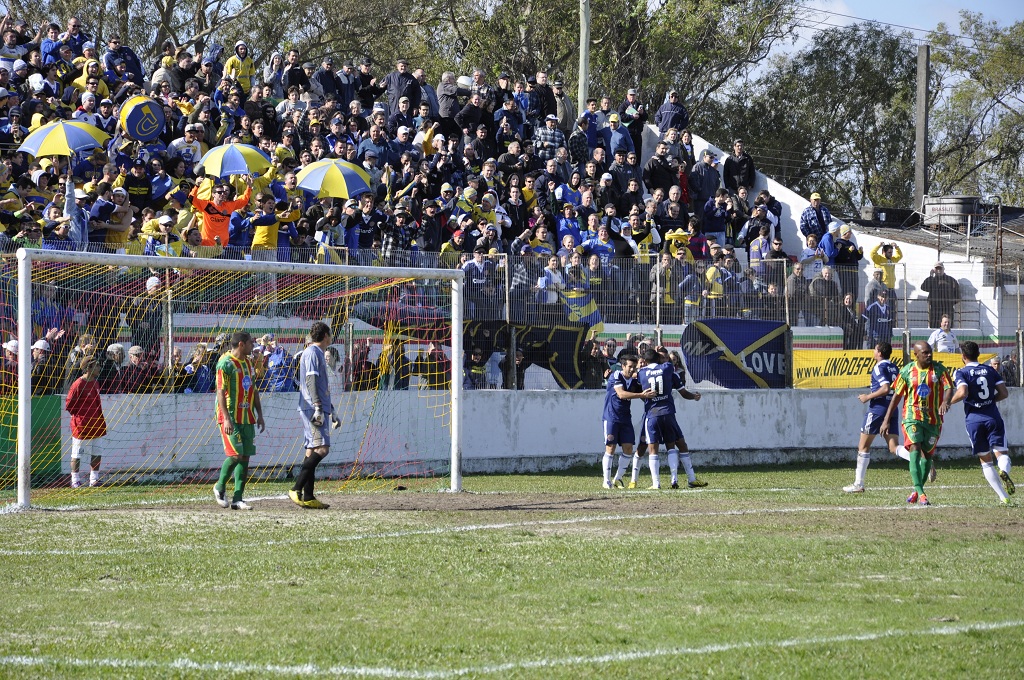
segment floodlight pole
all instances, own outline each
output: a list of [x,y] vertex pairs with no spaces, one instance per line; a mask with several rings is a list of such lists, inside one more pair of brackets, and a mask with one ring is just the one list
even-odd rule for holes
[[586,101],[589,95],[589,77],[590,31],[591,14],[590,9],[590,0],[580,0],[580,27],[579,50],[580,48],[577,100],[578,115],[582,115],[586,107]]
[[31,432],[31,402],[32,388],[31,375],[32,361],[31,357],[32,329],[31,309],[32,303],[32,261],[24,249],[17,251],[18,266],[18,351],[18,406],[17,429],[17,459],[18,473],[17,492],[18,504],[26,509],[30,506],[32,433]]

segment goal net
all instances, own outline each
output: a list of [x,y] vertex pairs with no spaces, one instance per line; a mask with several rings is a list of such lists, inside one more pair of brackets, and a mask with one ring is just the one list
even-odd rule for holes
[[[461,488],[458,398],[462,380],[461,270],[342,266],[21,250],[16,274],[7,266],[0,326],[7,354],[0,407],[0,491],[3,501],[46,506],[129,504],[169,498],[205,498],[225,456],[215,414],[216,364],[236,330],[250,333],[256,341],[253,361],[267,429],[256,437],[257,454],[250,461],[249,497],[283,495],[303,458],[303,429],[298,413],[298,360],[314,320],[330,324],[335,340],[327,351],[332,401],[341,425],[331,433],[330,453],[318,470],[324,492],[418,484]],[[98,383],[107,431],[91,452],[100,456],[98,486],[90,486],[90,455],[79,460],[81,487],[71,488],[72,440],[66,395],[88,357],[100,364]]]

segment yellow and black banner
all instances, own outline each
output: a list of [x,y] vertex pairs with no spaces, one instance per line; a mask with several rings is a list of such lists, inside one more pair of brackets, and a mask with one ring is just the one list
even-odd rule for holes
[[[870,372],[875,364],[873,350],[793,350],[794,389],[842,389],[867,388],[870,383]],[[954,371],[963,366],[962,356],[957,353],[934,353],[933,360]],[[894,352],[891,360],[902,369],[903,363],[902,353]],[[979,362],[984,363],[996,355],[990,353],[979,356]]]

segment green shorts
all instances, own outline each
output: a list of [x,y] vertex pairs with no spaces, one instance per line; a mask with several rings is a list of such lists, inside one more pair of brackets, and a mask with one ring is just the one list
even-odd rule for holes
[[240,455],[248,458],[256,454],[255,441],[256,428],[254,424],[240,424],[236,423],[232,434],[228,435],[224,434],[223,427],[220,428],[225,450],[225,455],[229,457],[236,457]]
[[926,422],[914,420],[906,420],[902,424],[905,445],[910,443],[918,445],[922,452],[928,453],[934,450],[937,444],[941,431],[941,424],[926,423]]

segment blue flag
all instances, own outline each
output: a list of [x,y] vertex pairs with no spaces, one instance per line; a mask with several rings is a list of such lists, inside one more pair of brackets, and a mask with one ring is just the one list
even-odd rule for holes
[[730,389],[783,388],[787,386],[786,348],[788,326],[784,322],[722,318],[690,323],[681,335],[680,344],[687,367],[694,380],[698,382],[706,380]]

